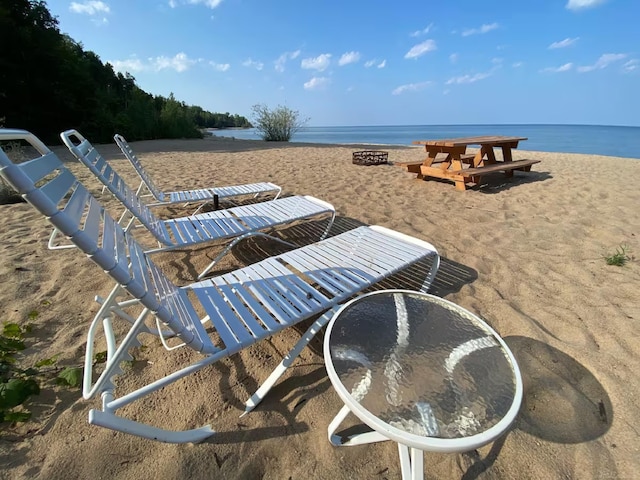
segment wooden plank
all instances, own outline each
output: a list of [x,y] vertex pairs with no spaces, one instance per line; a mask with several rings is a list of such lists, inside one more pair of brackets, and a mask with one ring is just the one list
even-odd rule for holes
[[430,146],[436,146],[455,147],[471,145],[479,145],[488,144],[497,145],[505,143],[512,143],[527,140],[526,137],[493,136],[477,136],[475,137],[465,137],[448,139],[444,139],[420,141],[413,141],[412,144]]
[[484,174],[500,171],[524,170],[526,168],[532,165],[540,162],[540,160],[517,160],[519,161],[507,162],[501,162],[487,166],[474,168],[470,168],[453,172],[452,173],[465,177],[476,176],[480,176]]
[[437,168],[421,166],[421,171],[422,175],[426,177],[435,177],[450,180],[462,181],[464,178],[460,173],[460,171],[444,170]]
[[414,160],[416,161],[398,162],[394,162],[393,165],[403,167],[411,166],[416,165],[421,165],[425,162],[422,160]]

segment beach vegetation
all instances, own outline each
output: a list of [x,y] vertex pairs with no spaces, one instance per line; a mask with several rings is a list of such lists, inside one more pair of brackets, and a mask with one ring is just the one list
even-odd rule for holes
[[290,141],[293,135],[307,124],[308,119],[302,119],[298,111],[293,110],[285,106],[278,106],[272,109],[263,104],[257,104],[252,107],[254,125],[256,130],[263,140],[268,141]]
[[[39,360],[29,367],[25,367],[25,359],[23,352],[27,347],[26,341],[32,330],[30,324],[22,325],[15,323],[5,323],[0,332],[0,424],[28,421],[32,414],[24,405],[31,397],[40,393],[42,382],[53,379],[56,385],[75,387],[80,386],[82,381],[82,369],[77,367],[67,367],[60,370],[56,365],[56,356]],[[28,319],[34,320],[39,314],[35,309],[28,313]]]
[[202,128],[251,127],[250,122],[244,117],[228,113],[212,113],[198,106],[188,105],[171,95],[167,97],[149,94],[138,87],[134,77],[127,73],[116,72],[111,64],[102,62],[99,56],[59,30],[57,18],[50,13],[44,1],[30,0],[13,0],[10,7],[0,8],[0,28],[4,45],[12,46],[3,50],[0,96],[3,100],[0,122],[9,127],[30,130],[46,143],[60,143],[59,132],[73,127],[95,143],[110,143],[115,132],[122,134],[129,140],[165,138],[198,138],[203,136]]
[[616,248],[615,252],[604,256],[607,265],[619,266],[623,266],[631,259],[628,254],[628,247],[625,245],[621,245]]
[[39,368],[47,362],[40,362],[33,367],[24,369],[19,366],[18,359],[20,352],[26,348],[24,341],[24,335],[30,331],[29,327],[22,327],[14,323],[7,323],[3,327],[0,337],[0,422],[8,422],[25,421],[29,419],[30,413],[25,409],[19,408],[30,396],[39,394],[41,388],[35,377],[39,372]]

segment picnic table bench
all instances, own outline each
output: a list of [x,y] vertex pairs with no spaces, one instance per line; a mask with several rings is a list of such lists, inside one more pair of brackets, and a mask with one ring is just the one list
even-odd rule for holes
[[[514,171],[530,171],[532,165],[541,161],[528,159],[513,161],[511,149],[517,148],[519,142],[528,139],[524,137],[490,136],[480,136],[449,139],[420,141],[414,141],[413,144],[425,146],[427,156],[424,160],[404,162],[397,162],[396,165],[403,167],[409,172],[416,173],[418,178],[434,177],[453,181],[457,190],[465,190],[467,183],[478,183],[481,177],[486,174],[501,171],[508,176],[512,176]],[[479,145],[480,149],[474,154],[467,154],[466,150],[469,145]],[[499,147],[502,151],[502,160],[498,160],[493,149]]]

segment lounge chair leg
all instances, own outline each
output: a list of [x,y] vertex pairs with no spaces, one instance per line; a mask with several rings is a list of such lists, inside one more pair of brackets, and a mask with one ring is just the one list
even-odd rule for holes
[[123,418],[111,413],[93,409],[89,413],[89,423],[124,433],[130,434],[149,439],[170,443],[198,443],[206,439],[215,434],[215,432],[210,425],[194,429],[182,431],[173,431],[162,429],[130,420]]
[[302,350],[321,329],[327,324],[339,307],[336,307],[326,312],[311,325],[289,353],[285,356],[281,362],[264,382],[245,404],[245,412],[240,416],[243,416],[250,412],[263,400],[266,395],[297,357]]
[[329,234],[331,227],[332,227],[335,220],[336,212],[334,211],[333,210],[332,215],[326,228],[322,235],[321,234],[320,240],[322,240]]
[[425,293],[429,293],[428,292],[434,281],[439,268],[441,259],[439,254],[435,253],[431,268],[429,273],[422,285],[420,290]]
[[217,255],[211,263],[198,275],[197,280],[201,280],[215,265],[219,260],[223,257],[240,241],[252,236],[263,236],[282,243],[295,249],[296,245],[273,236],[259,232],[249,232],[234,239],[221,253]]
[[51,250],[77,248],[76,245],[71,244],[67,245],[56,245],[56,238],[62,233],[56,228],[54,228],[50,237],[48,244],[48,248]]

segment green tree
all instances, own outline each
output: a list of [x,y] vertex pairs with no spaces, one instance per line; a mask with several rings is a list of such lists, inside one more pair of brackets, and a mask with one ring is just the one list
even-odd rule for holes
[[150,95],[139,88],[132,76],[114,72],[112,65],[105,63],[93,52],[84,50],[83,46],[68,36],[60,33],[57,19],[50,14],[44,1],[28,0],[1,0],[0,5],[0,44],[4,47],[0,56],[0,126],[30,130],[47,143],[59,142],[59,131],[71,128],[77,129],[94,142],[110,142],[114,133],[118,132],[133,140],[167,137],[201,137],[200,128],[238,126],[247,122],[246,118],[208,112],[197,106],[188,106],[171,96],[167,98]]
[[255,127],[264,141],[289,141],[295,133],[301,129],[309,119],[300,119],[299,111],[295,111],[285,106],[281,106],[271,109],[263,104],[257,104],[252,107]]

